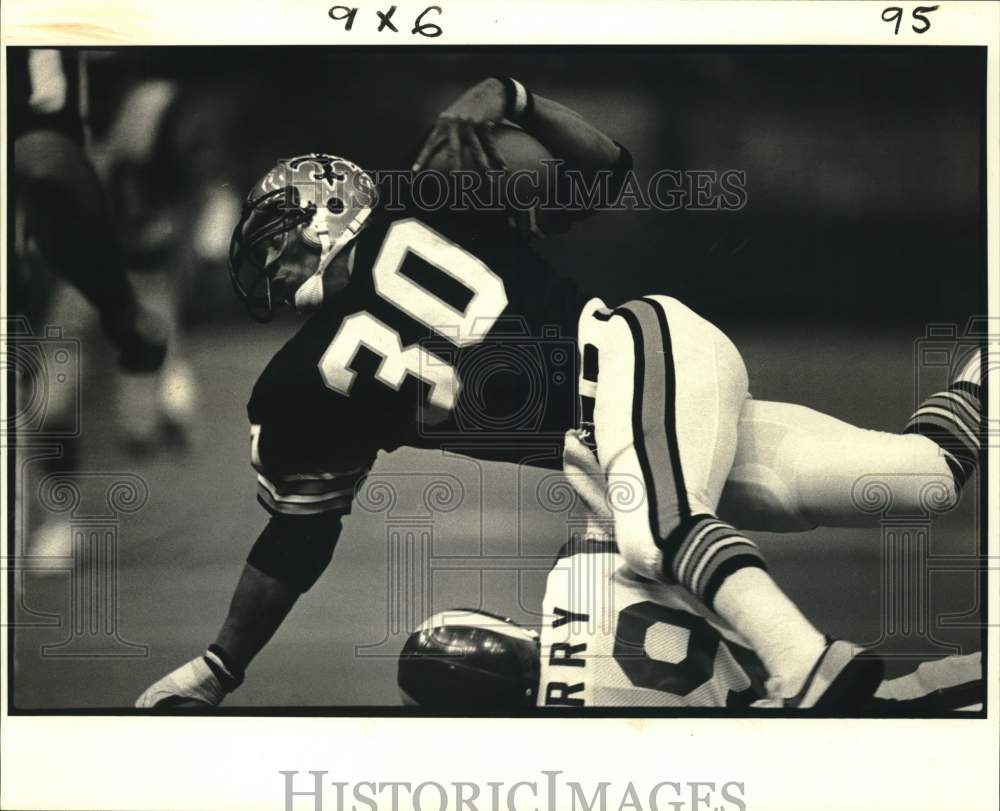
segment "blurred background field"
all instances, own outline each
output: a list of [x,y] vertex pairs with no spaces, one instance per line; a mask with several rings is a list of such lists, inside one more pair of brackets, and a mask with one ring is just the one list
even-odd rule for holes
[[[69,658],[41,654],[69,634],[70,573],[23,574],[15,622],[49,626],[19,628],[14,699],[19,708],[128,706],[147,683],[201,650],[214,636],[242,562],[266,518],[256,505],[244,408],[251,386],[271,354],[298,326],[293,315],[264,328],[249,323],[230,291],[224,254],[244,190],[277,159],[312,150],[335,152],[371,168],[396,168],[444,105],[481,77],[504,72],[573,107],[632,149],[640,179],[662,169],[745,170],[748,205],[739,212],[609,212],[540,248],[559,269],[611,303],[651,291],[675,295],[726,330],[745,354],[755,397],[804,403],[866,427],[898,431],[933,382],[914,366],[916,343],[931,324],[964,324],[986,308],[980,157],[983,149],[984,56],[973,49],[524,50],[375,52],[364,49],[156,49],[87,53],[92,152],[110,188],[139,289],[156,306],[177,312],[177,344],[194,377],[194,415],[187,444],[143,456],[122,445],[109,352],[74,295],[64,290],[46,320],[83,341],[83,471],[136,472],[149,484],[149,503],[119,524],[117,629],[123,639],[149,647],[139,658]],[[379,459],[374,476],[412,476],[400,498],[417,500],[422,477],[449,472],[465,484],[463,504],[432,522],[431,598],[386,611],[397,588],[384,515],[355,508],[330,569],[255,664],[233,705],[395,705],[394,660],[409,625],[444,607],[481,605],[527,623],[537,622],[546,561],[566,539],[565,523],[529,503],[541,473],[406,450]],[[826,631],[864,642],[879,638],[883,585],[879,530],[760,537],[777,577]],[[977,501],[973,486],[958,509],[933,526],[931,552],[937,556],[975,553]],[[978,604],[973,574],[930,577],[930,608],[934,615],[968,613]],[[975,651],[980,635],[973,627],[937,627],[937,639]],[[495,557],[481,576],[448,559]]]

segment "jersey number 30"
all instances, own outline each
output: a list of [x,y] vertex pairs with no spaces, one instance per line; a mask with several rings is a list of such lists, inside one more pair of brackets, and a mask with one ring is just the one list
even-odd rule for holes
[[[507,297],[502,279],[476,257],[418,220],[408,219],[391,223],[372,269],[375,289],[379,296],[420,324],[461,349],[482,341],[507,306]],[[374,377],[397,391],[408,375],[418,378],[429,385],[428,402],[431,412],[425,419],[442,419],[454,408],[461,386],[455,368],[416,343],[404,347],[397,332],[369,313],[362,311],[348,316],[320,360],[319,367],[325,384],[331,389],[345,395],[350,393],[356,374],[350,367],[360,347],[364,346],[382,358]],[[464,311],[457,310],[401,273],[404,261],[411,252],[470,290],[473,294]]]

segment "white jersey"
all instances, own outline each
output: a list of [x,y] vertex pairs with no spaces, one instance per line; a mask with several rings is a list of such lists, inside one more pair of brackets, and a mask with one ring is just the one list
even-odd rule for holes
[[[629,569],[613,541],[579,539],[564,546],[547,579],[541,634],[541,673],[537,705],[544,707],[704,707],[744,709],[765,696],[766,670],[742,638],[682,588],[641,579]],[[981,709],[985,690],[980,653],[924,662],[912,672],[881,684],[871,713],[937,713]]]
[[566,544],[548,577],[543,607],[544,621],[541,634],[541,674],[538,705],[549,707],[622,706],[656,707],[720,707],[745,708],[763,696],[766,671],[744,641],[720,619],[679,586],[665,585],[638,577],[629,569],[613,541],[583,540]]

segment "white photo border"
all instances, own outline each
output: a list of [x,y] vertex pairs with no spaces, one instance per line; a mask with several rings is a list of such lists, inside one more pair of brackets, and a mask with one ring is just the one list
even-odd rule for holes
[[[690,718],[456,719],[242,717],[184,718],[8,716],[3,689],[1,808],[286,809],[284,771],[298,771],[296,789],[308,789],[309,770],[327,771],[324,808],[337,809],[334,781],[478,782],[505,782],[501,800],[517,781],[545,782],[545,771],[561,770],[560,781],[578,780],[588,787],[610,781],[610,807],[619,808],[627,783],[633,782],[646,809],[649,788],[660,781],[738,783],[744,807],[753,811],[780,809],[997,809],[1000,754],[1000,681],[997,664],[1000,647],[1000,572],[995,564],[989,572],[988,717],[983,720],[846,720]],[[329,1],[181,0],[159,3],[107,0],[98,4],[72,0],[7,0],[2,7],[3,45],[74,46],[262,44],[357,45],[706,45],[978,45],[987,47],[987,139],[989,316],[998,316],[998,197],[1000,4],[943,1],[934,13],[932,29],[917,35],[904,24],[897,36],[880,14],[892,4],[908,13],[919,4],[894,0],[882,2],[587,2],[395,0],[400,18],[411,18],[432,4],[442,7],[440,37],[376,33],[377,13],[394,3],[363,2],[351,32],[329,17]],[[567,793],[552,801],[525,788],[518,796],[516,809],[567,809]],[[988,549],[992,561],[1000,559],[996,494],[988,505]],[[989,391],[989,414],[1000,414],[1000,386]],[[989,448],[989,472],[1000,470],[1000,447]],[[293,803],[295,809],[316,809],[313,798],[302,796]],[[7,203],[4,183],[3,260],[6,265]],[[2,489],[5,549],[8,491]],[[698,807],[739,808],[739,803],[714,803]],[[7,638],[2,634],[2,662],[7,663]],[[7,149],[0,157],[6,178]],[[5,625],[7,581],[3,576]]]

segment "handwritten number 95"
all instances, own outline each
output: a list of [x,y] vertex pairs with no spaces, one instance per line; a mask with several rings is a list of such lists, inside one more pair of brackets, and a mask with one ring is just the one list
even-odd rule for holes
[[[920,25],[911,25],[912,30],[918,34],[922,34],[929,30],[931,26],[931,22],[926,15],[938,9],[938,5],[923,7],[925,6],[917,7],[912,11],[912,18],[919,21]],[[903,7],[887,7],[882,12],[881,17],[883,21],[887,22],[894,23],[894,35],[898,35],[903,17]]]

